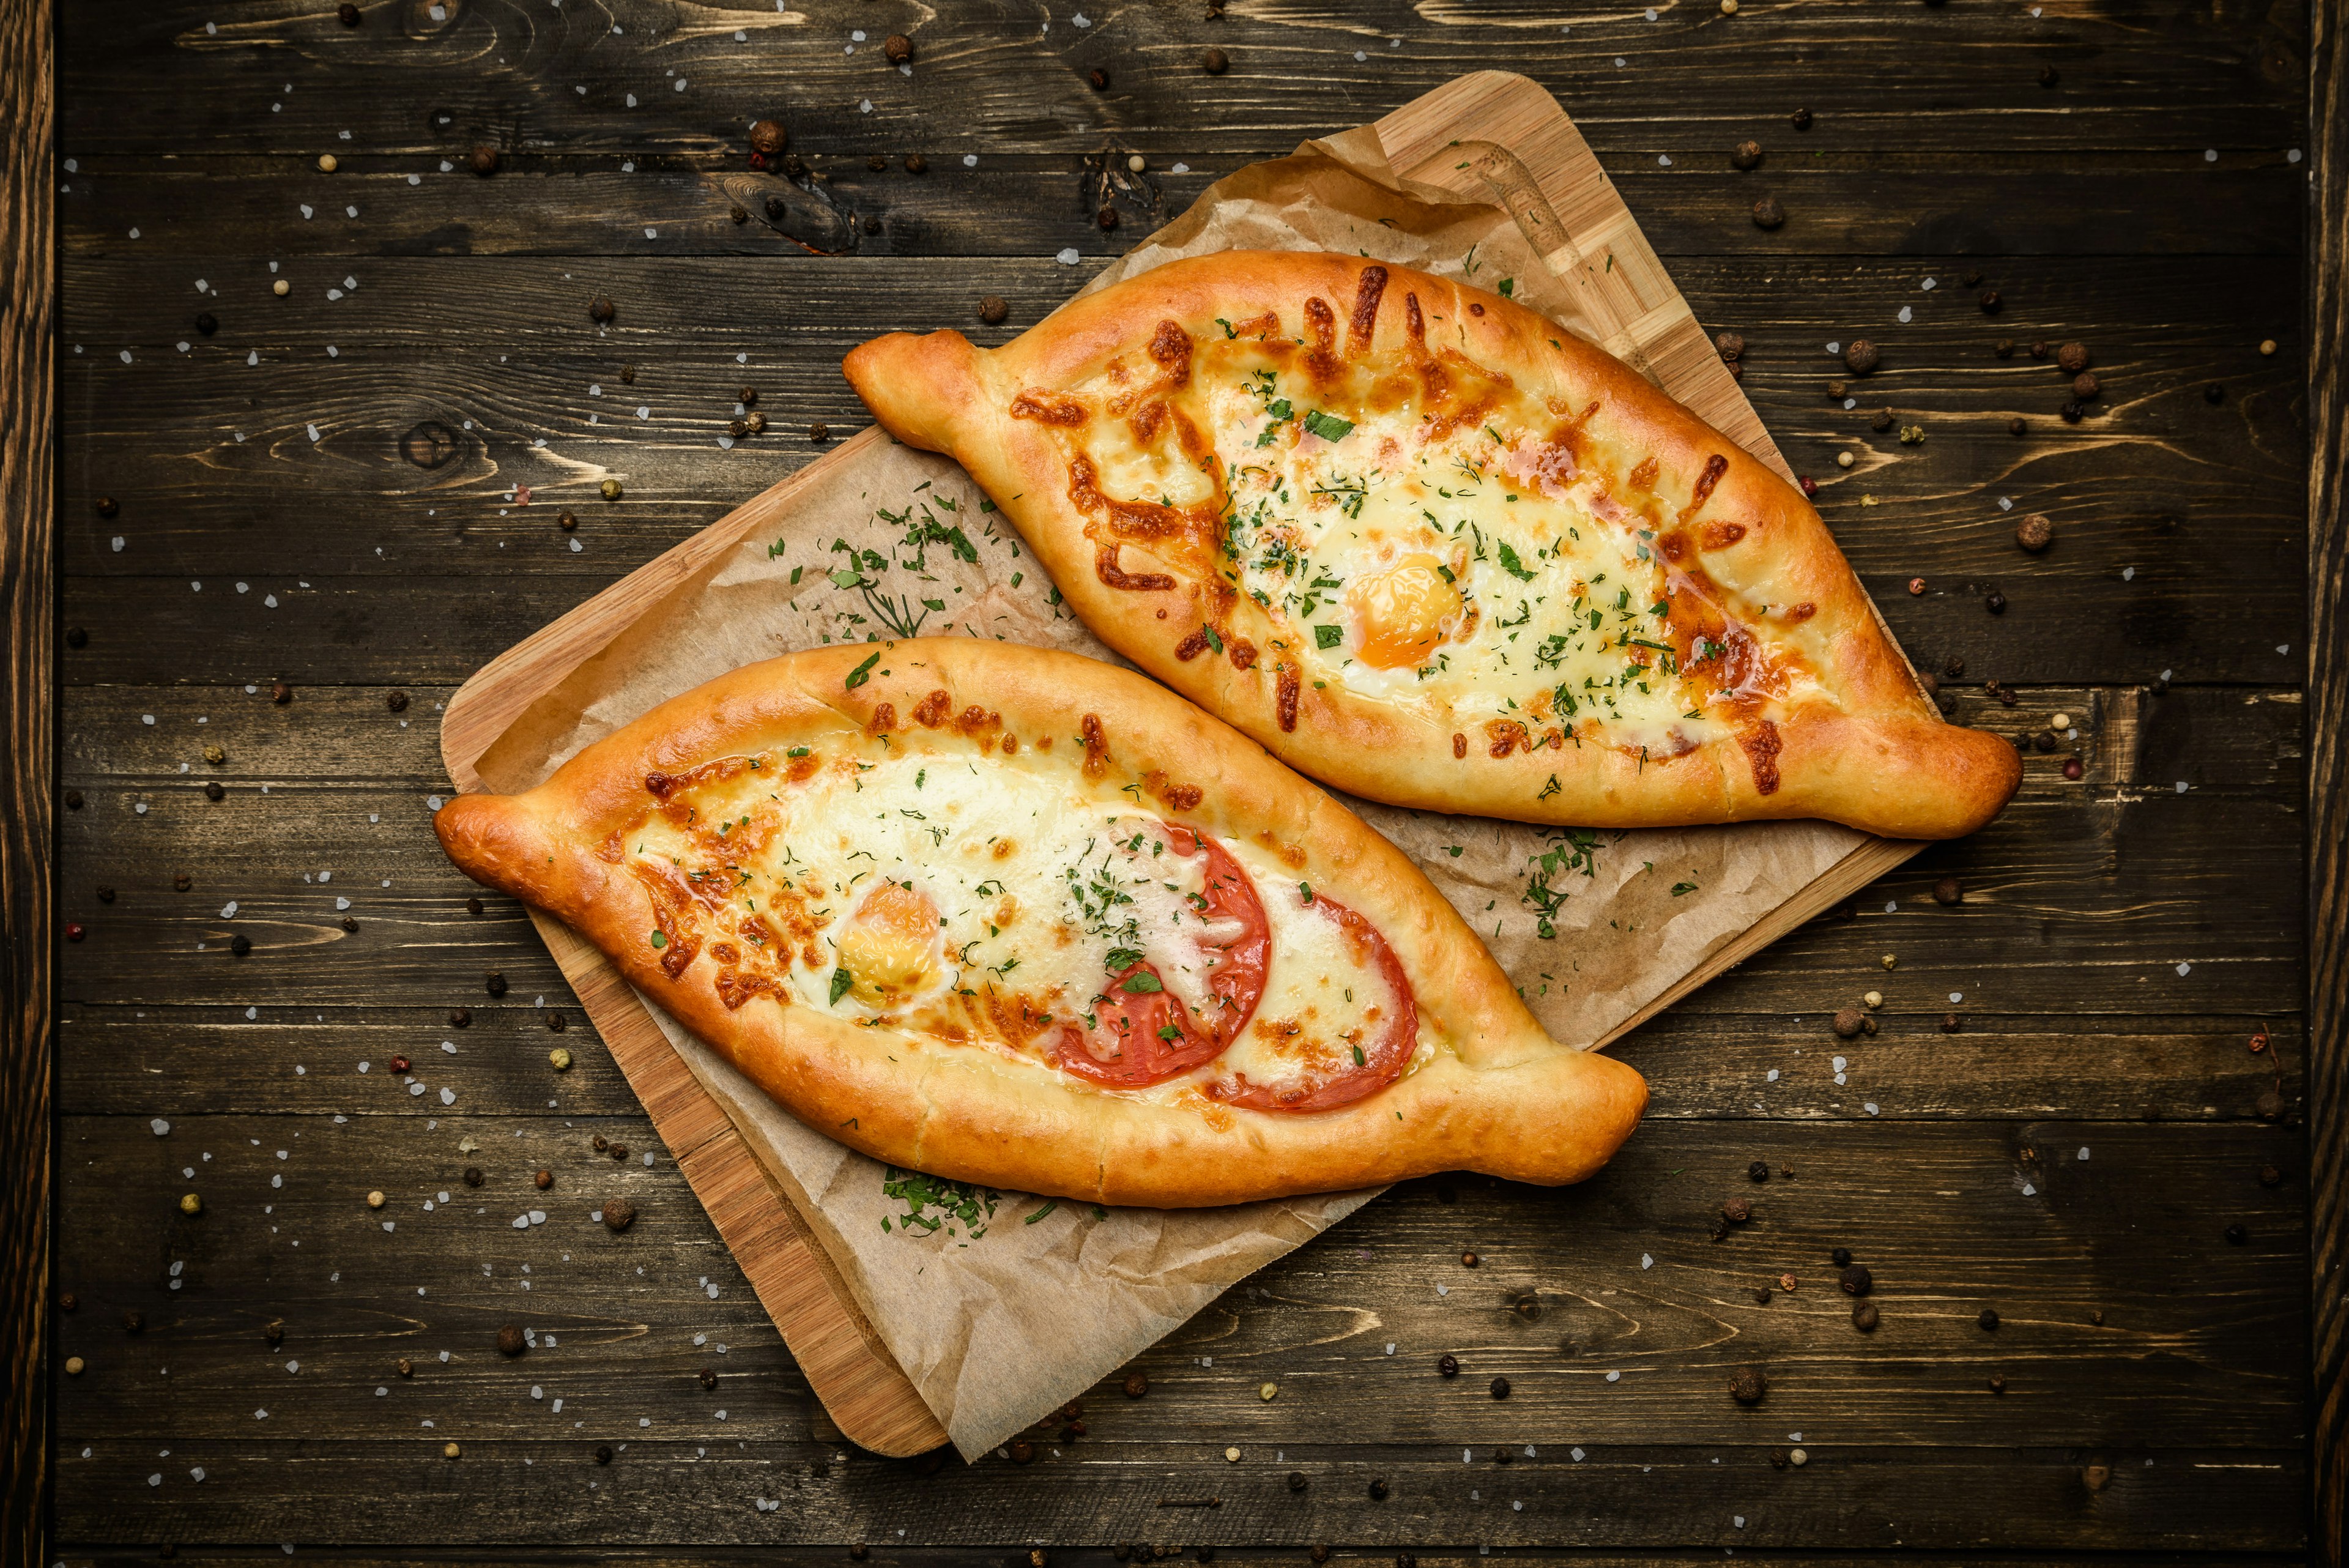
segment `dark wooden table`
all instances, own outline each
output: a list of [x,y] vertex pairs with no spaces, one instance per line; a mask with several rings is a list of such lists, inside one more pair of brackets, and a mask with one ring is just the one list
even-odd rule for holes
[[[1102,5],[370,0],[346,26],[331,5],[77,3],[0,5],[5,176],[9,802],[5,828],[8,1562],[210,1558],[706,1561],[761,1546],[957,1564],[1123,1542],[1464,1561],[1569,1549],[1651,1562],[1759,1553],[2338,1562],[2344,1502],[2344,753],[2342,289],[2349,71],[2331,0],[2238,7],[2101,0],[1588,5],[1106,0]],[[1222,174],[1486,67],[1530,73],[1574,113],[1705,324],[1745,337],[1744,383],[1903,642],[1974,722],[2030,748],[2020,798],[1975,839],[1939,847],[1623,1043],[1656,1090],[1649,1123],[1607,1173],[1563,1193],[1456,1179],[1404,1186],[1143,1355],[1147,1398],[1096,1390],[1074,1440],[1041,1433],[1032,1462],[877,1459],[839,1441],[600,1045],[574,1022],[570,1074],[549,1071],[549,1016],[575,1007],[517,907],[473,890],[434,848],[438,709],[486,659],[790,471],[864,419],[835,365],[869,334],[938,325],[1008,337]],[[542,1166],[562,1189],[617,1179],[594,1136],[654,1150],[624,1179],[644,1216],[620,1246],[516,1240]],[[1840,405],[1826,343],[1866,334],[1884,360]],[[1829,1251],[1870,1265],[1881,1326],[1857,1333]],[[2053,347],[2078,340],[2103,388],[2075,424]],[[1878,987],[1882,1034],[1840,1044],[1826,1015]],[[728,452],[716,445],[745,383],[773,426]],[[788,170],[748,165],[749,121],[789,125]],[[553,1337],[512,1361],[493,1343],[512,1320]],[[1768,1399],[1742,1408],[1725,1379],[1765,1366]],[[1755,1221],[1712,1239],[1728,1198],[1758,1199]],[[2030,512],[2055,524],[2044,556],[2013,542]]]

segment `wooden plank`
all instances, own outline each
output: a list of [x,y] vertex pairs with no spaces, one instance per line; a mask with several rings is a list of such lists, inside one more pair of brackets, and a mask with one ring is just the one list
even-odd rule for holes
[[52,478],[55,460],[52,9],[27,0],[0,2],[0,616],[5,626],[5,673],[0,675],[0,733],[10,763],[0,840],[0,1179],[9,1193],[6,1221],[0,1228],[0,1558],[34,1563],[46,1559],[51,1482],[49,1206],[52,1193],[53,977],[51,902],[54,729],[55,543]]
[[[2308,1350],[2294,1301],[2311,1191],[2295,1130],[2262,1125],[1945,1121],[1889,1130],[1867,1120],[1837,1124],[1651,1122],[1603,1173],[1575,1188],[1540,1189],[1465,1176],[1403,1184],[1365,1218],[1265,1268],[1135,1361],[1152,1392],[1128,1402],[1120,1369],[1083,1397],[1089,1433],[1070,1457],[1085,1465],[1126,1449],[1213,1464],[1234,1443],[1266,1466],[1274,1451],[1368,1446],[1434,1454],[1503,1443],[1752,1447],[1806,1439],[1882,1449],[2087,1445],[2259,1449],[2296,1443],[2306,1420],[2297,1374]],[[132,1447],[145,1476],[156,1444],[310,1442],[437,1454],[440,1442],[771,1444],[807,1436],[808,1384],[761,1324],[743,1270],[758,1254],[724,1243],[686,1182],[691,1161],[635,1142],[625,1163],[592,1149],[591,1135],[629,1138],[641,1121],[472,1115],[463,1077],[423,1053],[406,1115],[183,1117],[157,1137],[144,1117],[64,1120],[58,1237],[82,1310],[59,1323],[59,1352],[88,1359],[58,1396],[59,1446]],[[1843,1245],[1872,1271],[1879,1326],[1857,1333],[1829,1250]],[[941,1495],[938,1539],[964,1539],[986,1516],[971,1490]],[[1768,1397],[1751,1411],[1728,1397],[1726,1379],[1746,1366],[1767,1370]],[[557,1338],[510,1359],[493,1343],[507,1322]],[[1710,1233],[1726,1199],[1750,1200],[1754,1217],[1716,1241]],[[591,1215],[623,1196],[639,1217],[616,1237]],[[192,1189],[206,1210],[191,1220],[176,1206]]]
[[[369,273],[351,300],[324,299],[347,273],[308,276],[279,317],[224,300],[219,337],[191,333],[195,301],[154,290],[141,266],[88,264],[71,273],[64,545],[69,616],[92,637],[65,665],[69,680],[452,680],[806,461],[805,420],[862,426],[836,356],[899,313],[913,326],[965,323],[975,294],[994,287],[1036,312],[1072,278],[1049,261],[991,271],[926,262],[824,262],[798,294],[807,318],[779,335],[753,326],[769,309],[752,264],[634,262],[596,275],[624,311],[607,339],[585,317],[586,285],[558,264],[406,260]],[[1818,475],[1825,514],[1901,640],[1934,668],[1954,655],[1977,680],[2289,680],[2306,565],[2299,541],[2306,437],[2296,416],[2296,354],[2258,355],[2261,337],[2293,338],[2294,273],[2283,265],[2117,260],[2000,273],[2015,304],[1997,321],[1899,265],[1775,267],[1757,289],[1744,263],[1675,264],[1702,320],[1747,336],[1744,389],[1800,471]],[[2072,427],[2053,417],[2063,378],[2046,363],[1992,354],[1994,333],[2086,339],[2114,390],[2111,410]],[[1824,396],[1841,367],[1822,348],[1878,322],[1887,359],[1847,411]],[[399,436],[429,417],[471,443],[459,461],[429,474],[398,457]],[[746,378],[784,431],[723,453],[713,443]],[[449,297],[480,300],[478,347],[451,350],[437,336]],[[2013,518],[2035,509],[2056,521],[2057,546],[2034,558],[2013,545]],[[617,505],[593,494],[607,472],[629,487]],[[505,501],[516,479],[539,487],[529,509]],[[641,374],[626,402],[616,372],[633,361]],[[2002,618],[1982,609],[1992,586],[2011,601]],[[90,510],[100,494],[123,504],[110,523]],[[364,520],[355,527],[317,527],[326,511]],[[569,507],[582,525],[567,537],[552,522]],[[1897,428],[1913,421],[1928,439],[1902,446]],[[1878,409],[1896,413],[1892,431],[1869,429]]]
[[2339,10],[2319,6],[2314,15],[2312,134],[2314,151],[2308,399],[2310,416],[2310,719],[2308,909],[2310,1026],[2309,1140],[2315,1206],[2311,1231],[2314,1560],[2331,1568],[2349,1563],[2349,1298],[2341,1288],[2349,1260],[2349,356],[2343,344],[2349,328],[2349,43]]
[[[1745,1446],[1587,1448],[1580,1462],[1545,1448],[1508,1468],[1462,1464],[1459,1448],[1313,1445],[1272,1463],[1228,1465],[1216,1438],[1143,1451],[1131,1466],[1102,1461],[1095,1448],[1022,1469],[999,1462],[924,1477],[823,1448],[762,1445],[760,1450],[639,1441],[609,1467],[595,1467],[580,1444],[472,1443],[451,1463],[432,1444],[300,1446],[242,1438],[175,1447],[165,1486],[149,1489],[152,1446],[122,1444],[60,1459],[60,1534],[70,1540],[294,1540],[307,1544],[450,1538],[460,1521],[482,1545],[542,1546],[553,1512],[574,1521],[572,1560],[686,1538],[710,1547],[802,1548],[781,1562],[842,1562],[841,1541],[874,1542],[872,1562],[958,1562],[973,1568],[1026,1563],[1030,1542],[1051,1546],[1049,1561],[1109,1565],[1107,1552],[1062,1552],[1062,1542],[1145,1541],[1185,1556],[1210,1545],[1241,1562],[1298,1563],[1308,1542],[1340,1542],[1351,1565],[1391,1564],[1401,1549],[1425,1549],[1423,1562],[1480,1568],[1528,1548],[1634,1552],[1661,1540],[1686,1550],[1791,1552],[1794,1563],[1844,1563],[1843,1547],[1876,1552],[1964,1540],[1974,1552],[2079,1563],[2078,1552],[2146,1552],[2234,1553],[2299,1549],[2306,1457],[2297,1449],[1886,1449],[1816,1444],[1802,1469],[1775,1469],[1766,1437]],[[890,1545],[903,1530],[909,1539],[993,1549],[904,1558]],[[1159,1507],[1160,1501],[1214,1497],[1220,1508]],[[1374,1505],[1365,1494],[1372,1477],[1389,1480],[1389,1498]],[[212,1480],[191,1486],[185,1469],[199,1464]],[[1289,1471],[1307,1476],[1306,1492],[1288,1491]],[[2106,1470],[2100,1491],[2088,1488],[2092,1466]]]
[[[1113,256],[1189,204],[1216,177],[1351,121],[1336,119],[1237,151],[1204,156],[1185,138],[1185,173],[1149,171],[1133,194],[1110,197],[1120,227],[1105,234],[1090,161],[1064,152],[989,157],[975,171],[934,150],[924,175],[905,172],[898,146],[884,170],[871,171],[861,138],[809,187],[748,172],[725,154],[537,158],[520,154],[492,181],[438,170],[440,156],[345,154],[336,175],[287,176],[285,154],[187,160],[165,168],[139,154],[84,160],[64,184],[60,247],[68,258],[133,260],[141,249],[126,230],[169,236],[178,253],[235,252],[245,234],[269,234],[274,254],[313,264],[418,256],[606,258],[615,213],[626,226],[633,255],[754,257],[799,269],[815,262],[807,246],[867,260],[898,257],[1044,258],[1070,246],[1096,260]],[[2180,153],[2122,156],[2098,152],[1889,158],[1850,151],[1816,157],[1780,123],[1756,129],[1785,161],[1749,175],[1729,169],[1726,155],[1744,130],[1691,144],[1682,132],[1647,129],[1599,144],[1622,197],[1662,255],[1737,254],[1750,260],[1841,256],[2093,256],[2122,250],[2205,256],[2289,256],[2301,243],[2300,171],[2271,146],[2214,169],[2182,172]],[[1775,231],[1757,228],[1751,210],[1767,193],[1788,213]],[[2025,180],[2040,199],[2017,204],[2010,193]],[[2181,179],[2203,187],[2181,202]]]
[[[740,157],[741,129],[754,114],[783,114],[803,151],[923,151],[934,163],[1130,141],[1167,159],[1226,150],[1241,160],[1287,151],[1299,137],[1368,120],[1465,72],[1502,65],[1528,71],[1602,135],[1611,161],[1702,146],[1721,152],[1754,131],[1795,140],[1785,117],[1799,103],[1818,111],[1806,145],[1984,154],[2035,147],[2164,149],[2199,159],[2206,147],[2274,154],[2302,142],[2295,14],[2216,12],[2190,28],[2147,29],[2127,6],[1903,13],[1896,30],[1862,6],[1755,7],[1726,19],[1711,6],[1574,13],[1532,0],[1460,6],[1321,0],[1210,17],[1203,5],[1123,7],[1083,27],[1005,3],[971,4],[883,19],[851,0],[683,14],[557,15],[543,5],[487,2],[444,8],[444,17],[370,6],[362,26],[339,27],[331,10],[226,17],[192,6],[116,4],[77,6],[66,22],[67,151],[144,157],[168,147],[184,161],[231,151],[312,158],[319,149],[412,155],[425,171],[488,140],[520,167],[546,155]],[[905,26],[918,47],[908,76],[892,69],[878,48],[885,26]],[[1197,62],[1210,45],[1227,51],[1230,72],[1208,78]],[[1085,81],[1095,66],[1110,73],[1106,91]]]

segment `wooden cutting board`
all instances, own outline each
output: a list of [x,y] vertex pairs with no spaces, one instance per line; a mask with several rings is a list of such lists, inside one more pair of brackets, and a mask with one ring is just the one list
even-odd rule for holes
[[[1485,71],[1457,79],[1384,117],[1374,128],[1393,168],[1408,180],[1508,209],[1550,269],[1574,291],[1607,348],[1790,480],[1792,473],[1589,150],[1558,103],[1527,78]],[[532,915],[561,969],[841,1433],[869,1450],[905,1456],[945,1444],[947,1436],[885,1347],[802,1220],[613,967],[557,920]],[[749,537],[774,532],[806,490],[887,438],[870,428],[483,666],[447,705],[441,747],[451,781],[462,791],[483,789],[481,762],[524,713],[665,597]],[[1916,844],[1870,840],[1626,1022],[1601,1046],[1916,853]]]

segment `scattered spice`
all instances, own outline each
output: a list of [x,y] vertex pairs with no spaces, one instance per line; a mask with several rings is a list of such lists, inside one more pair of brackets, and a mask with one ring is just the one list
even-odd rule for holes
[[616,313],[615,304],[608,296],[597,295],[591,297],[588,309],[591,319],[599,324],[608,324],[614,320]]
[[2085,410],[2082,402],[2075,399],[2064,402],[2059,410],[2060,417],[2067,423],[2078,423],[2084,416]]
[[704,1367],[698,1375],[700,1385],[704,1389],[714,1389],[718,1383],[718,1377],[713,1369]]
[[1384,1501],[1389,1495],[1390,1488],[1386,1480],[1381,1477],[1372,1479],[1368,1488],[1368,1494],[1373,1501]]
[[1096,67],[1090,69],[1087,74],[1087,80],[1092,88],[1097,92],[1106,91],[1111,84],[1110,75],[1105,68]]
[[361,23],[361,14],[359,8],[352,0],[344,0],[337,7],[337,18],[346,27],[356,27]]
[[1775,197],[1765,197],[1754,203],[1752,212],[1753,222],[1764,231],[1773,231],[1780,227],[1785,220],[1785,211]]
[[85,1369],[86,1364],[83,1358],[78,1355],[67,1357],[63,1368],[68,1376],[79,1376]]
[[294,691],[290,685],[283,681],[273,682],[270,692],[272,703],[282,706],[290,703],[294,695]]
[[1872,1333],[1878,1324],[1880,1313],[1873,1303],[1862,1302],[1856,1304],[1852,1310],[1851,1320],[1855,1330],[1863,1333]]
[[2002,1395],[2006,1388],[2007,1380],[2003,1373],[1993,1373],[1987,1378],[1987,1386],[1992,1393]]
[[2240,1223],[2228,1225],[2224,1232],[2226,1240],[2231,1244],[2240,1246],[2245,1244],[2249,1239],[2249,1234],[2246,1227]]
[[1797,130],[1807,130],[1813,124],[1814,117],[1811,109],[1805,107],[1793,111],[1789,118],[1791,125]]
[[915,53],[915,45],[909,36],[900,34],[892,34],[884,42],[884,54],[889,64],[903,65],[910,62]]
[[387,1199],[386,1194],[379,1189],[369,1191],[365,1198],[368,1208],[379,1210],[384,1207]]
[[203,787],[203,792],[208,800],[217,803],[224,798],[226,791],[223,784],[216,780],[206,782]]
[[324,153],[317,158],[317,166],[321,172],[334,173],[338,169],[338,161],[333,153]]
[[917,176],[926,172],[926,159],[919,153],[906,155],[902,165],[907,172]]
[[232,955],[240,958],[250,955],[253,945],[250,938],[240,932],[232,938],[230,945]]
[[483,1183],[486,1177],[479,1167],[468,1167],[463,1170],[462,1179],[467,1186],[479,1189]]
[[142,1333],[145,1325],[142,1313],[135,1309],[125,1311],[122,1320],[125,1331],[134,1335]]
[[1854,374],[1863,375],[1871,372],[1880,362],[1879,352],[1868,339],[1856,338],[1846,345],[1843,354],[1844,362]]
[[1830,1254],[1831,1262],[1840,1269],[1852,1263],[1853,1258],[1849,1249],[1840,1246],[1831,1249]]
[[2282,1179],[2282,1173],[2278,1166],[2271,1164],[2262,1166],[2257,1177],[2261,1187],[2272,1189],[2280,1185]]
[[1287,1481],[1288,1489],[1293,1494],[1300,1494],[1309,1489],[1309,1480],[1302,1471],[1292,1471],[1288,1473]]
[[1096,221],[1099,227],[1104,232],[1114,231],[1120,223],[1119,215],[1113,207],[1103,206],[1097,213]]
[[68,628],[66,634],[66,640],[69,648],[79,649],[87,646],[88,638],[86,628],[77,626]]
[[1963,893],[1961,885],[1955,876],[1944,876],[1937,880],[1932,888],[1931,897],[1936,903],[1947,907],[1955,906],[1962,902]]
[[2014,339],[2003,337],[1996,340],[1993,346],[1993,351],[1996,357],[2003,359],[2012,358],[2016,347]]
[[1746,348],[1745,340],[1740,333],[1725,330],[1716,335],[1714,342],[1717,350],[1723,361],[1733,362],[1741,359]]
[[1983,1331],[1995,1331],[2000,1325],[2000,1316],[1994,1309],[1984,1307],[1978,1315],[1978,1324]]
[[1136,1371],[1129,1374],[1123,1381],[1123,1392],[1129,1399],[1138,1399],[1146,1396],[1149,1386],[1148,1380],[1143,1373]]
[[1489,1386],[1489,1391],[1493,1399],[1501,1400],[1508,1398],[1512,1391],[1509,1380],[1505,1376],[1495,1376]]
[[1766,1161],[1756,1159],[1750,1162],[1747,1168],[1747,1173],[1749,1179],[1756,1183],[1767,1182],[1771,1171]]
[[1219,47],[1210,47],[1202,56],[1201,64],[1204,71],[1212,76],[1222,76],[1228,68],[1229,61],[1226,52]]
[[528,1347],[524,1334],[520,1325],[509,1324],[500,1327],[496,1334],[496,1345],[500,1354],[511,1357],[521,1355]]
[[1473,1251],[1467,1251],[1463,1252],[1461,1259],[1462,1265],[1472,1269],[1479,1266],[1480,1261],[1478,1255]]
[[2075,756],[2066,758],[2062,765],[2062,774],[2067,781],[2079,781],[2084,775],[2084,766],[2081,759]]
[[508,982],[501,971],[489,971],[485,976],[485,989],[488,994],[493,997],[501,997],[505,994],[508,989]]
[[2204,388],[2204,398],[2207,402],[2215,405],[2222,401],[2224,397],[2224,389],[2222,384],[2214,382]]
[[402,1356],[396,1361],[396,1368],[398,1375],[404,1378],[412,1378],[414,1372],[413,1361]]
[[1843,1269],[1838,1281],[1840,1287],[1845,1293],[1857,1297],[1866,1296],[1872,1289],[1872,1272],[1864,1265],[1852,1262]]
[[471,169],[477,176],[487,177],[497,171],[500,164],[500,156],[496,149],[486,144],[475,146],[470,154],[469,162]]
[[534,1185],[541,1190],[550,1189],[554,1183],[554,1179],[551,1169],[542,1168],[535,1172],[533,1178]]
[[988,325],[998,325],[1007,318],[1009,312],[1009,303],[1000,296],[989,295],[982,297],[978,304],[978,314],[981,320]]
[[445,1443],[443,1449],[444,1458],[452,1460],[459,1459],[461,1453],[460,1445],[454,1440]]
[[819,421],[810,425],[809,435],[812,444],[823,444],[828,441],[830,435],[828,424]]
[[2008,431],[2012,436],[2020,437],[2025,434],[2028,429],[2027,422],[2020,415],[2010,418],[2007,426]]
[[1871,428],[1878,433],[1890,429],[1894,422],[1894,416],[1890,409],[1882,409],[1871,419]]
[[625,1231],[633,1222],[636,1215],[634,1206],[623,1197],[607,1200],[603,1209],[604,1222],[609,1230],[615,1233]]
[[200,1215],[203,1210],[202,1199],[198,1194],[191,1192],[185,1194],[180,1199],[178,1206],[181,1213],[191,1216]]
[[1730,155],[1733,167],[1741,171],[1750,171],[1759,166],[1764,161],[1764,153],[1759,141],[1748,140],[1739,143]]
[[1721,1210],[1722,1217],[1732,1224],[1744,1224],[1749,1221],[1753,1216],[1753,1206],[1750,1200],[1743,1198],[1732,1198],[1723,1203]]
[[557,1046],[549,1053],[549,1062],[556,1072],[567,1072],[574,1064],[573,1054],[568,1048]]
[[598,1445],[594,1451],[595,1461],[599,1465],[608,1466],[613,1460],[613,1449],[607,1445]]
[[2005,596],[2000,590],[1992,589],[1985,596],[1984,606],[1988,612],[1993,616],[2004,614],[2008,602]]
[[2092,362],[2091,352],[2085,344],[2075,341],[2064,343],[2056,351],[2057,363],[2065,373],[2075,375],[2087,369]]
[[1799,1282],[1792,1272],[1785,1272],[1780,1275],[1777,1282],[1781,1293],[1791,1293],[1797,1289]]
[[1913,597],[1922,597],[1927,589],[1926,580],[1921,577],[1911,577],[1907,585],[1909,593]]
[[1832,1019],[1833,1033],[1839,1038],[1849,1039],[1859,1035],[1864,1023],[1864,1016],[1857,1009],[1847,1007],[1837,1011]]
[[1742,1405],[1751,1406],[1760,1403],[1765,1397],[1767,1390],[1766,1376],[1759,1367],[1745,1367],[1736,1372],[1728,1381],[1728,1388],[1733,1399]]
[[281,276],[272,284],[272,292],[278,296],[283,297],[290,295],[290,281]]
[[1985,314],[1996,314],[2002,308],[2002,298],[1996,289],[1985,289],[1979,296],[1979,306]]

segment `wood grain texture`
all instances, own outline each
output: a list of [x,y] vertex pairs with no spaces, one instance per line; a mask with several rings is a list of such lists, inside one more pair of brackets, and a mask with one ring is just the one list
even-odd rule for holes
[[[1109,1565],[1118,1539],[1289,1564],[1317,1538],[1350,1564],[1598,1562],[1683,1568],[1729,1549],[1847,1564],[2288,1563],[2337,1545],[2343,1426],[2343,1089],[2340,277],[2302,259],[2344,227],[2338,6],[1852,5],[1561,12],[1537,0],[1119,4],[1071,9],[797,0],[789,13],[563,0],[366,0],[361,16],[94,0],[62,10],[60,161],[30,182],[57,208],[60,597],[88,646],[62,650],[57,910],[90,935],[62,949],[57,1096],[72,1134],[56,1263],[85,1301],[62,1331],[92,1368],[63,1379],[53,1561],[276,1560],[407,1562],[841,1563],[848,1541],[905,1568]],[[1744,388],[1919,662],[1964,661],[1957,716],[2025,738],[2061,710],[2083,738],[2028,758],[2022,802],[1992,835],[1928,851],[1619,1042],[1661,1093],[1628,1181],[1563,1210],[1538,1195],[1419,1183],[1217,1307],[1209,1341],[1154,1351],[1147,1399],[1098,1389],[1074,1446],[1039,1431],[1033,1464],[877,1460],[841,1441],[677,1168],[630,1089],[521,909],[471,892],[431,852],[425,796],[445,793],[434,710],[476,666],[810,462],[809,422],[861,428],[837,356],[891,327],[1016,333],[1222,174],[1477,69],[1524,71],[1563,99],[1704,328],[1744,335]],[[1836,1243],[1876,1267],[1885,1324],[1865,1340],[1824,1294]],[[2077,426],[2033,340],[2087,343],[2106,389]],[[749,169],[744,124],[785,119],[806,178]],[[778,429],[728,453],[713,444],[746,378]],[[454,432],[456,459],[430,474],[398,458],[398,437],[428,418]],[[1784,1256],[1802,1288],[1738,1319],[1733,1289]],[[1609,1386],[1593,1352],[1633,1324],[1662,1348]],[[1883,351],[1847,410],[1826,394],[1854,334]],[[1745,1348],[1763,1349],[1773,1392],[1748,1412],[1721,1385]],[[634,1193],[645,1217],[619,1239],[584,1220],[606,1187]],[[1826,1014],[1878,988],[1882,1033],[1837,1041]],[[1728,1194],[1760,1198],[1761,1218],[1713,1243],[1711,1216]],[[506,1320],[559,1336],[510,1363],[488,1346]],[[2015,550],[2015,515],[2054,518],[2054,550]],[[875,53],[889,29],[917,39],[910,78]],[[206,742],[225,743],[224,800],[203,799]],[[1735,1176],[1752,1157],[1797,1168],[1754,1189]],[[2082,1147],[2051,1187],[2021,1160]],[[1445,1385],[1427,1358],[1466,1345],[1471,1370]],[[418,1059],[422,1096],[385,1075],[393,1054]],[[1528,1324],[1507,1291],[1556,1286]],[[1993,1396],[1979,1340],[2012,1358]],[[429,1341],[412,1381],[387,1363]]]
[[2311,425],[2310,535],[2309,997],[2309,1135],[2315,1204],[2311,1230],[2314,1558],[2330,1568],[2349,1563],[2349,1293],[2343,1288],[2349,1267],[2349,46],[2340,8],[2318,6],[2312,77],[2312,127],[2317,166],[2312,184],[2308,395]]
[[49,1288],[53,1057],[52,795],[47,784],[55,766],[53,692],[55,615],[53,335],[54,331],[52,12],[31,0],[0,0],[0,617],[5,617],[5,648],[0,650],[0,738],[10,762],[5,804],[0,806],[0,1188],[7,1192],[6,1218],[0,1230],[0,1558],[31,1563],[45,1557],[50,1484]]

